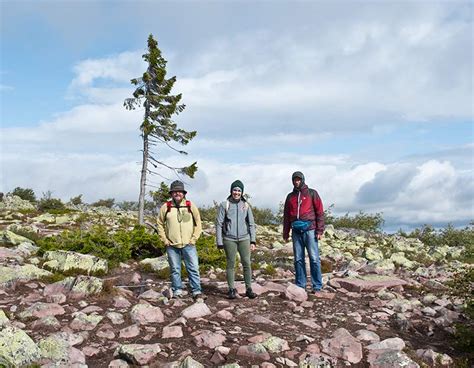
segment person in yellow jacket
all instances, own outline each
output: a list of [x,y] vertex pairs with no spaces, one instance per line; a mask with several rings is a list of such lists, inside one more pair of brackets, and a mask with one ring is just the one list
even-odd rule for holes
[[201,219],[198,208],[190,201],[185,198],[187,193],[182,182],[177,180],[171,183],[170,190],[171,200],[163,204],[160,210],[157,222],[159,235],[166,247],[171,276],[171,286],[174,297],[181,297],[183,293],[183,289],[181,277],[181,262],[184,260],[193,298],[204,298],[200,283],[199,265],[196,247],[196,243],[202,231]]

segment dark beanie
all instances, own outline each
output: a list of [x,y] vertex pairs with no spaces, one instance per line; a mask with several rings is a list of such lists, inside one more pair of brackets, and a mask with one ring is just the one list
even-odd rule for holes
[[180,180],[176,180],[172,182],[170,186],[170,193],[175,192],[182,192],[185,194],[187,194],[186,190],[185,190],[183,182],[179,181]]
[[232,189],[236,187],[240,188],[243,194],[244,190],[244,186],[243,183],[239,180],[235,180],[231,185],[230,190],[232,193]]

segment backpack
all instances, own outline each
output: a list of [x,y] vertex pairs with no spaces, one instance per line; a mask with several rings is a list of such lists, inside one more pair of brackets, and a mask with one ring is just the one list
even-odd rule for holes
[[[186,208],[187,206],[188,212],[192,214],[191,205],[191,201],[187,200],[186,199],[185,206]],[[167,212],[165,213],[169,213],[171,210],[172,206],[172,202],[171,200],[166,202],[167,208]],[[177,207],[180,208],[184,206],[182,206]]]

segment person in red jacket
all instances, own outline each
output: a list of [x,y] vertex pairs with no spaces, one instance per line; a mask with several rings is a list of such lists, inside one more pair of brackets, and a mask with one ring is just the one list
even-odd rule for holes
[[321,237],[324,231],[324,213],[322,201],[316,190],[309,188],[305,183],[305,178],[302,172],[298,171],[292,174],[293,191],[287,195],[284,207],[283,226],[283,238],[286,243],[288,241],[291,228],[294,256],[295,278],[295,284],[300,287],[306,289],[307,277],[305,259],[305,248],[309,254],[310,265],[311,283],[313,292],[318,293],[322,288],[322,279],[321,266],[318,245],[318,241]]

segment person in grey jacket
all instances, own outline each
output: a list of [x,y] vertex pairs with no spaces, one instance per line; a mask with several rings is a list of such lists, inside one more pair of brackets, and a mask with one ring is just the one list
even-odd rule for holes
[[243,196],[244,186],[240,180],[236,180],[231,185],[229,197],[219,207],[216,223],[216,240],[218,248],[224,249],[226,256],[226,271],[227,281],[229,288],[228,299],[236,299],[237,292],[234,287],[236,255],[239,252],[244,274],[244,278],[246,289],[246,296],[252,299],[258,296],[251,290],[252,274],[250,256],[256,245],[256,229],[252,210]]

